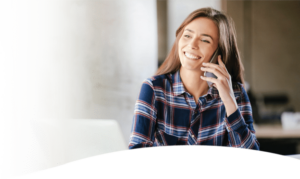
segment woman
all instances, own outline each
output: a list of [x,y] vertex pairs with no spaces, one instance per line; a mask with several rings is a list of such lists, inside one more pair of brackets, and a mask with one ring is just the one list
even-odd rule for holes
[[[144,147],[170,145],[208,145],[227,146],[256,149],[259,150],[259,144],[256,138],[253,123],[251,106],[246,92],[243,86],[244,81],[243,76],[243,66],[238,51],[234,26],[230,18],[218,11],[211,8],[203,8],[195,11],[190,14],[176,31],[176,39],[172,49],[168,56],[164,62],[153,77],[144,81],[135,108],[132,126],[132,133],[130,137],[129,149]],[[218,56],[217,64],[209,63],[214,53],[218,48],[221,55]],[[204,77],[204,72],[211,72],[218,78]],[[212,82],[213,86],[209,86],[207,82]]]

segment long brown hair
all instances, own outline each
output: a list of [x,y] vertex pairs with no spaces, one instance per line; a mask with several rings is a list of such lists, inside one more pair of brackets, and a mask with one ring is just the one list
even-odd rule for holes
[[165,60],[156,72],[155,75],[160,75],[164,74],[173,73],[180,69],[181,65],[179,57],[178,48],[178,42],[182,35],[185,26],[195,19],[201,17],[205,17],[210,19],[214,21],[217,26],[219,30],[219,48],[222,59],[226,67],[228,72],[231,76],[233,82],[239,82],[244,84],[244,79],[243,75],[244,69],[240,56],[237,45],[236,37],[236,33],[233,20],[229,17],[217,10],[210,8],[202,8],[192,12],[183,22],[177,30],[176,33],[176,39],[172,48]]

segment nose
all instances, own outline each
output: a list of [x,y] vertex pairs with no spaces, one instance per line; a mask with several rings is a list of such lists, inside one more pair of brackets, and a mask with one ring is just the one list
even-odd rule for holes
[[198,44],[196,39],[194,39],[196,38],[192,39],[188,45],[191,49],[196,49],[194,50],[198,49]]

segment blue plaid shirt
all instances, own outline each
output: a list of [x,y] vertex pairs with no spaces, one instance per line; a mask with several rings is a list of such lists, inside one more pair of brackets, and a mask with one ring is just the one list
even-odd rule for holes
[[259,144],[256,138],[253,126],[252,111],[250,102],[246,91],[241,83],[233,83],[233,90],[238,105],[238,109],[234,113],[227,117],[225,107],[219,96],[218,91],[215,87],[211,87],[205,95],[201,96],[196,104],[193,96],[186,91],[181,80],[179,70],[176,73],[156,76],[148,79],[143,82],[140,93],[135,105],[134,115],[133,120],[129,145],[129,149],[144,147],[171,145],[205,145],[228,146],[254,149],[259,150]]

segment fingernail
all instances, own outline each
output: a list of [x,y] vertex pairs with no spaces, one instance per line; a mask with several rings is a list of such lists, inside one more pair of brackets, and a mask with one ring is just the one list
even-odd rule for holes
[[203,62],[204,65],[207,63]]
[[202,78],[203,78],[203,76],[199,76]]

